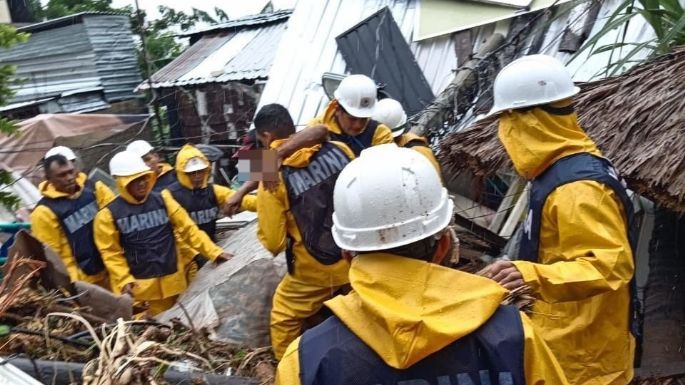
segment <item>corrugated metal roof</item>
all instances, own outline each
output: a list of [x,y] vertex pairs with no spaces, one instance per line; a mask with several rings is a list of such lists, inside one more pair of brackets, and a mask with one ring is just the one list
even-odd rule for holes
[[251,15],[238,19],[215,25],[202,29],[181,34],[178,36],[184,36],[186,37],[205,34],[209,32],[213,32],[227,30],[237,30],[252,26],[262,25],[279,21],[286,21],[290,16],[293,10],[281,10],[271,13]]
[[[287,25],[287,19],[280,19],[279,22],[256,28],[245,29],[235,32],[222,31],[204,36],[191,46],[181,55],[152,76],[154,88],[164,88],[211,83],[223,83],[232,81],[262,79],[266,78],[271,68],[275,54]],[[139,89],[148,89],[148,81],[139,85]]]
[[[415,25],[416,7],[417,0],[299,0],[290,20],[289,25],[280,45],[260,101],[260,106],[269,103],[280,103],[288,108],[297,125],[305,124],[325,107],[328,101],[321,85],[321,77],[324,72],[345,73],[347,66],[335,43],[334,38],[387,5],[407,42],[411,42]],[[439,37],[409,44],[434,94],[438,94],[451,82],[457,63],[453,40],[448,36]]]
[[[97,87],[103,87],[107,101],[135,98],[134,88],[141,81],[137,61],[137,56],[130,28],[130,22],[128,16],[94,13],[82,13],[65,18],[57,19],[43,23],[31,30],[32,34],[26,43],[17,45],[9,49],[0,49],[0,62],[17,66],[16,77],[22,81],[11,86],[16,93],[10,103],[20,103],[45,98],[57,97],[64,93]],[[48,31],[45,23],[51,23]],[[79,20],[73,24],[69,21]]]
[[129,17],[126,14],[113,12],[100,12],[88,11],[74,14],[41,22],[20,27],[16,29],[21,32],[29,32],[33,33],[49,29],[62,27],[83,22],[83,16],[90,16],[111,15],[124,16]]
[[371,16],[335,38],[338,48],[347,64],[348,68],[351,72],[367,75],[377,82],[385,85],[384,90],[393,98],[400,102],[409,116],[418,112],[434,100],[432,91],[416,61],[415,57],[394,19],[388,7],[385,7]]

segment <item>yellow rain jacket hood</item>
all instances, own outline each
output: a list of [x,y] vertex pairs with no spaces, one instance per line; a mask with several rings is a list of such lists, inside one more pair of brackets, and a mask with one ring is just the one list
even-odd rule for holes
[[[328,105],[323,114],[315,118],[308,123],[308,126],[312,126],[322,124],[326,126],[330,132],[337,134],[342,134],[344,133],[338,124],[335,115],[338,105],[337,100],[332,100]],[[379,124],[373,137],[372,142],[373,146],[381,144],[393,143],[392,132],[385,124]]]
[[[523,261],[514,262],[527,284],[532,287],[539,297],[531,319],[540,329],[543,336],[561,364],[570,383],[594,385],[628,384],[633,375],[634,340],[629,330],[629,284],[634,272],[634,263],[626,227],[622,204],[611,188],[595,181],[582,180],[560,186],[548,196],[543,208],[540,232],[538,263]],[[526,112],[512,112],[503,114],[500,119],[499,137],[511,158],[517,171],[527,179],[533,179],[562,157],[582,152],[602,156],[595,144],[578,124],[576,114],[554,115],[538,107]],[[562,107],[570,105],[567,100],[553,107]]]
[[[564,157],[578,153],[587,152],[601,157],[599,149],[579,125],[575,113],[564,115],[553,115],[540,108],[534,108],[526,112],[520,112],[516,111],[504,113],[500,118],[498,134],[500,139],[511,159],[517,172],[527,180],[533,179],[556,161]],[[567,100],[551,105],[557,108],[569,107],[571,102]]]
[[[183,292],[187,286],[185,270],[190,261],[186,260],[188,253],[183,253],[181,249],[182,242],[199,251],[213,260],[224,251],[212,242],[207,235],[196,226],[188,214],[171,196],[166,190],[161,193],[176,239],[177,272],[172,274],[157,278],[143,279],[136,279],[130,272],[123,248],[120,242],[120,236],[110,210],[107,206],[97,214],[95,220],[95,241],[109,273],[113,293],[120,294],[123,287],[129,283],[136,283],[137,287],[134,290],[134,299],[138,301],[150,301],[152,313],[159,313],[174,304],[169,299]],[[121,198],[131,205],[138,205],[144,203],[152,190],[156,178],[154,172],[146,171],[131,176],[115,178]],[[126,186],[140,176],[147,176],[150,180],[148,193],[145,199],[141,201],[137,200],[127,192]],[[155,305],[155,301],[164,304],[163,308]]]
[[[389,254],[375,253],[361,255],[353,259],[349,274],[353,292],[345,296],[338,296],[325,303],[341,321],[388,365],[397,369],[405,369],[478,329],[494,314],[506,293],[502,287],[488,279],[426,262]],[[524,336],[524,372],[528,384],[566,384],[561,369],[525,315],[521,314]],[[277,384],[299,384],[298,339],[291,344],[278,368]]]
[[[206,162],[209,168],[210,162],[202,152],[194,146],[190,144],[187,144],[182,147],[177,155],[175,168],[178,181],[184,187],[188,189],[193,189],[192,183],[184,170],[189,160],[193,158],[199,158]],[[209,172],[207,172],[203,183],[202,188],[207,187],[209,176]]]
[[413,133],[405,133],[396,138],[396,142],[399,147],[404,147],[408,144],[413,141],[421,141],[424,145],[413,146],[410,148],[414,150],[425,156],[431,163],[435,168],[439,175],[441,176],[441,172],[440,165],[434,154],[432,150],[429,146],[429,142],[425,137],[419,136]]
[[[175,170],[179,184],[184,187],[191,190],[193,189],[192,184],[187,174],[184,170],[189,160],[197,157],[203,159],[209,166],[210,162],[198,148],[190,144],[186,144],[181,149],[177,155]],[[224,186],[213,184],[215,195],[220,206],[223,206],[236,191]],[[241,206],[241,211],[256,211],[256,196],[252,195],[246,195],[243,199]],[[207,188],[209,177],[210,172],[207,172],[201,188]]]
[[[87,275],[79,268],[66,235],[59,224],[59,220],[49,207],[38,205],[31,214],[32,233],[36,238],[49,247],[59,255],[66,268],[72,282],[77,281],[83,281],[102,285],[106,285],[107,272],[103,272],[95,275]],[[39,190],[44,197],[53,199],[67,197],[71,199],[77,199],[80,195],[87,180],[87,174],[80,172],[75,180],[79,187],[79,191],[72,195],[67,194],[56,190],[53,185],[44,180],[39,185]],[[99,181],[95,183],[95,194],[99,209],[104,207],[115,198],[114,193],[102,182]]]

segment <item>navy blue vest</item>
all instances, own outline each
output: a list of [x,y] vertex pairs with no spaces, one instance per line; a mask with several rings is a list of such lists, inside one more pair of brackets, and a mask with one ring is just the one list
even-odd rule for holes
[[37,203],[49,208],[57,217],[70,245],[72,253],[80,269],[87,275],[94,275],[103,271],[105,267],[94,241],[93,230],[93,220],[99,210],[94,183],[88,179],[79,197],[75,199],[63,198],[50,198],[44,197]]
[[329,132],[329,136],[331,140],[345,143],[353,152],[357,157],[360,155],[361,151],[372,146],[374,137],[379,124],[377,121],[370,119],[364,131],[360,134],[356,136],[351,136],[344,133],[338,134]]
[[200,229],[206,232],[214,242],[216,239],[216,221],[219,217],[219,210],[213,184],[208,184],[206,188],[198,189],[189,189],[182,186],[179,182],[175,182],[167,188],[177,202],[185,209]]
[[125,254],[131,274],[137,279],[144,279],[160,277],[175,273],[177,269],[177,259],[174,234],[162,196],[158,193],[152,192],[144,203],[139,205],[134,205],[127,202],[119,195],[108,207],[111,213],[120,236],[120,242]]
[[157,192],[161,192],[163,190],[167,188],[172,184],[177,182],[177,178],[176,174],[174,170],[171,170],[158,177],[153,187],[153,191]]
[[300,381],[302,385],[486,385],[525,385],[524,356],[524,333],[519,312],[514,306],[500,306],[490,319],[477,330],[418,362],[410,367],[402,370],[390,367],[370,348],[344,325],[337,317],[333,316],[318,326],[305,332],[301,338],[299,348]]
[[[321,263],[325,265],[333,264],[339,261],[341,257],[341,250],[335,243],[331,234],[333,206],[333,193],[336,181],[340,172],[350,161],[349,157],[337,145],[325,141],[317,153],[312,156],[308,165],[302,168],[283,166],[282,173],[289,200],[290,210],[301,233],[304,245],[308,252]],[[292,259],[292,251],[285,255]],[[288,242],[288,247],[291,248],[292,242]]]
[[[539,250],[540,232],[543,208],[548,196],[557,188],[566,184],[582,180],[596,181],[610,187],[621,201],[627,222],[626,227],[634,259],[637,239],[637,230],[632,202],[627,194],[625,186],[622,182],[617,171],[609,160],[586,153],[578,153],[560,159],[531,182],[529,205],[529,211],[525,222],[519,250],[519,259],[538,263],[539,257]],[[631,307],[630,311],[631,331],[639,341],[641,334],[639,323],[639,303],[635,279],[634,277],[630,282],[631,296]]]

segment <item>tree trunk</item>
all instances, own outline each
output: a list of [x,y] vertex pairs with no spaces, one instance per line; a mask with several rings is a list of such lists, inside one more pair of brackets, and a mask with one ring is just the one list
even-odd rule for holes
[[664,209],[657,209],[656,214],[653,234],[649,249],[650,257],[649,264],[650,268],[645,293],[644,332],[642,367],[647,368],[655,365],[678,361],[685,361],[685,220],[683,216]]

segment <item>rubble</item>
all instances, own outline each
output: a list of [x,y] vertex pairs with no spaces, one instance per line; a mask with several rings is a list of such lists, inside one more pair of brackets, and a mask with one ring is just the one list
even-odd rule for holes
[[[269,347],[256,348],[211,340],[208,330],[185,326],[177,320],[164,323],[152,320],[124,320],[125,314],[112,323],[109,318],[94,314],[104,310],[82,305],[81,301],[93,303],[95,298],[102,298],[103,293],[79,282],[76,296],[66,288],[47,290],[41,278],[47,263],[14,255],[5,266],[3,281],[0,285],[0,355],[4,357],[27,357],[31,360],[45,360],[55,367],[74,364],[82,365],[82,383],[88,385],[174,384],[180,383],[253,384],[273,384],[276,364]],[[75,378],[62,383],[69,384],[81,378],[81,370],[72,373],[73,365],[68,373]],[[36,367],[34,377],[40,378],[40,370]],[[126,304],[128,300],[118,297],[121,303]]]

